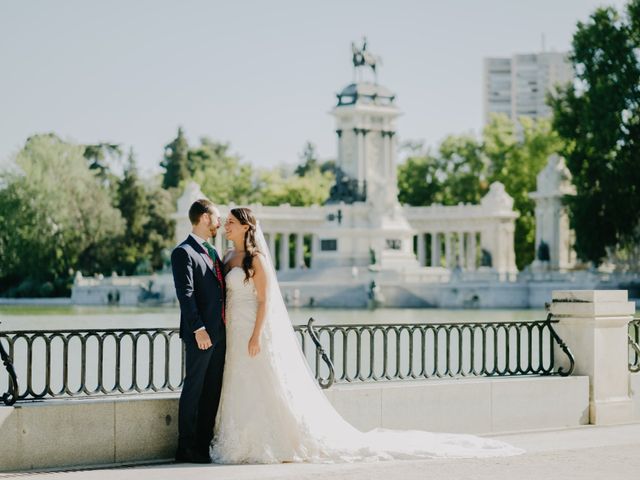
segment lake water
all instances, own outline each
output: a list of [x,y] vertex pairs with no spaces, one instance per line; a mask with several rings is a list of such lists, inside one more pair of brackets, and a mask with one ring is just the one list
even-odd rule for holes
[[[430,376],[459,371],[477,371],[483,366],[501,369],[516,367],[520,363],[534,367],[548,362],[550,341],[548,330],[504,329],[495,330],[445,329],[432,328],[421,331],[381,331],[359,333],[354,329],[341,329],[332,338],[328,330],[319,328],[322,346],[331,354],[337,377],[395,376],[395,372],[431,372]],[[119,387],[125,390],[167,385],[178,386],[182,378],[182,354],[181,343],[177,336],[143,336],[135,340],[133,336],[119,338],[114,334],[99,340],[97,335],[83,340],[79,336],[67,338],[66,344],[61,335],[50,337],[47,344],[42,336],[30,341],[28,335],[18,336],[14,342],[13,358],[19,380],[19,391],[44,392],[48,383],[53,392],[97,392],[101,385],[109,392]],[[83,307],[71,306],[54,307],[2,305],[0,309],[0,331],[26,331],[161,328],[176,328],[179,324],[179,310],[174,308]],[[316,325],[409,324],[454,324],[543,320],[546,314],[540,310],[452,310],[430,309],[379,309],[374,311],[335,309],[291,309],[290,314],[293,325],[305,325],[311,316],[316,320]],[[310,338],[305,338],[307,362],[325,378],[329,370],[319,361]],[[7,373],[0,365],[0,394],[7,389]]]
[[[40,306],[0,305],[0,330],[44,330],[67,329],[179,327],[179,310],[175,308],[88,307],[80,306]],[[305,324],[311,316],[320,324],[373,324],[396,323],[439,323],[512,321],[543,320],[547,316],[543,310],[524,309],[516,310],[458,310],[436,309],[386,309],[368,310],[346,309],[319,309],[299,308],[288,311],[294,325]]]

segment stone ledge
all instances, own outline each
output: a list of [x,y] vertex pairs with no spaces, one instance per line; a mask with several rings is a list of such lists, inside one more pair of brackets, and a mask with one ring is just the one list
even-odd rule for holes
[[628,290],[554,290],[552,293],[552,301],[557,302],[567,302],[574,303],[585,302],[589,303],[606,302],[628,302]]
[[[490,433],[578,426],[588,423],[589,384],[588,377],[530,377],[450,379],[344,385],[335,386],[326,392],[327,397],[348,422],[365,431],[377,427],[475,433]],[[176,447],[178,394],[150,394],[148,395],[110,397],[92,399],[50,400],[0,408],[0,470],[8,471],[109,464],[171,458]]]

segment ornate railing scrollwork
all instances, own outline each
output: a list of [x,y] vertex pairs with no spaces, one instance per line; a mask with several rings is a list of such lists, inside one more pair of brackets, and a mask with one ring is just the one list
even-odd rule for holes
[[[575,363],[572,353],[553,328],[554,321],[549,317],[545,320],[515,322],[316,325],[312,317],[306,325],[294,326],[294,331],[312,372],[321,387],[326,389],[337,383],[373,382],[438,378],[539,375],[571,375]],[[17,401],[50,398],[93,397],[98,396],[180,391],[184,377],[185,357],[177,328],[133,328],[123,329],[0,331],[0,352],[6,371],[0,368],[0,392],[7,391],[0,399],[8,405]],[[569,368],[558,367],[553,351],[559,349],[569,358]]]
[[549,313],[546,320],[548,324],[549,330],[554,340],[558,345],[560,349],[564,352],[567,357],[569,361],[569,368],[566,370],[561,366],[558,367],[556,373],[561,376],[569,376],[573,373],[575,366],[575,358],[573,354],[569,348],[566,344],[560,337],[555,330],[552,325],[552,323],[558,323],[558,320],[552,320],[552,313]]
[[0,358],[7,372],[8,378],[8,383],[7,392],[3,394],[0,398],[6,406],[10,406],[14,404],[18,397],[18,385],[17,378],[11,357],[5,350],[1,340],[0,343]]
[[[333,363],[329,358],[326,352],[322,346],[313,326],[315,319],[310,318],[307,325],[309,335],[316,347],[316,356],[322,358],[326,365],[329,371],[329,375],[328,378],[324,379],[319,376],[319,370],[317,368],[316,377],[319,384],[323,389],[327,389],[334,383],[335,377],[335,371]],[[316,365],[318,362],[317,357],[316,359]]]

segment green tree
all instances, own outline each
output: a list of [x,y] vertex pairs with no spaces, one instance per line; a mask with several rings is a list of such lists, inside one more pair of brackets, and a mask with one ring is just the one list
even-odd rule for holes
[[293,206],[321,205],[328,199],[330,189],[334,182],[334,176],[330,171],[322,173],[318,167],[306,172],[305,176],[288,175],[280,169],[275,169],[264,171],[259,175],[260,181],[260,188],[256,195],[256,200],[265,205],[278,205],[287,203]]
[[3,260],[0,266],[0,288],[8,295],[31,296],[68,294],[73,272],[79,270],[92,273],[105,268],[108,257],[91,257],[92,263],[82,261],[84,252],[98,250],[110,240],[123,232],[124,223],[117,209],[113,208],[109,195],[93,171],[89,169],[83,155],[85,147],[64,142],[54,135],[37,135],[28,139],[23,149],[17,154],[11,168],[2,172],[0,179],[0,248]]
[[105,179],[111,171],[111,162],[119,160],[122,155],[122,149],[120,144],[101,142],[102,143],[84,145],[84,150],[83,154],[89,164],[89,168],[92,170],[97,170],[98,176]]
[[294,173],[301,177],[314,170],[319,169],[319,164],[315,145],[311,142],[307,141],[304,147],[303,151],[299,156],[301,162],[296,168]]
[[489,169],[488,177],[490,182],[499,181],[505,185],[505,190],[514,199],[514,208],[520,215],[515,221],[514,246],[517,268],[522,269],[534,260],[536,248],[535,241],[535,201],[529,197],[529,193],[535,191],[537,174],[543,169],[550,155],[561,150],[562,142],[551,126],[551,121],[547,119],[534,120],[524,117],[520,119],[520,134],[516,133],[519,128],[504,115],[495,115],[483,131],[483,149],[488,161]]
[[454,205],[460,203],[478,203],[487,190],[486,171],[487,167],[481,143],[473,137],[467,135],[459,136],[452,136],[446,138],[440,145],[436,154],[425,152],[422,146],[412,147],[411,152],[404,163],[398,167],[398,177],[399,200],[410,205],[429,205],[435,203],[446,205]]
[[544,166],[550,154],[558,151],[562,144],[558,136],[552,129],[549,120],[534,121],[523,117],[518,127],[505,116],[494,115],[484,130],[481,141],[467,135],[447,137],[440,145],[435,155],[426,151],[419,145],[410,146],[410,153],[407,159],[398,169],[399,200],[412,205],[430,205],[436,203],[447,205],[466,203],[477,204],[486,193],[491,182],[498,181],[503,183],[507,192],[514,200],[514,208],[520,215],[515,224],[514,243],[517,267],[521,269],[530,264],[534,257],[535,226],[534,203],[528,194],[536,189],[536,176]]
[[230,144],[216,142],[204,136],[200,142],[200,146],[189,150],[188,158],[193,174],[193,179],[200,185],[203,192],[213,203],[227,204],[232,202],[238,204],[248,203],[255,200],[256,188],[255,174],[250,164],[241,162],[239,157],[230,153]]
[[165,146],[165,151],[163,160],[160,165],[165,169],[162,186],[166,189],[177,187],[181,182],[189,177],[189,161],[188,157],[189,147],[182,128],[179,128],[177,136],[172,142]]
[[149,207],[146,189],[139,178],[135,156],[132,149],[129,153],[123,177],[119,183],[118,190],[118,207],[125,222],[125,231],[118,249],[118,264],[113,266],[116,270],[128,274],[135,273],[140,265],[148,263],[150,248],[147,242],[147,236],[146,225],[148,221],[148,213]]
[[632,0],[627,4],[626,14],[622,15],[613,7],[597,9],[585,23],[580,22],[573,37],[571,59],[577,81],[560,89],[548,99],[554,113],[554,127],[565,141],[564,154],[576,188],[576,195],[566,199],[571,225],[576,233],[575,249],[580,258],[599,264],[611,249],[637,244],[639,239],[638,216],[640,209],[640,170],[637,165],[640,154],[640,60],[638,54],[640,46],[640,0]]
[[175,206],[172,197],[168,191],[164,189],[159,185],[149,185],[147,188],[147,219],[144,229],[144,236],[146,244],[148,248],[148,256],[152,270],[157,271],[169,266],[168,263],[168,254],[174,245],[175,231],[175,220],[173,220],[172,215],[175,211]]
[[428,153],[421,154],[417,153],[410,156],[401,164],[398,167],[397,178],[398,176],[398,195],[400,203],[418,206],[427,206],[438,202],[437,198],[442,189],[441,183],[435,174],[437,170],[437,158]]

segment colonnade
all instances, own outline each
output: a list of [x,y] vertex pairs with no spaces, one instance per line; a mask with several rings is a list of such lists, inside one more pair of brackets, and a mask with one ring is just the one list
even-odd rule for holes
[[[265,232],[264,234],[272,261],[278,271],[286,271],[307,268],[304,259],[304,247],[306,234],[303,232]],[[224,233],[219,231],[215,239],[214,244],[218,252],[222,255],[224,251],[228,248],[226,239]],[[294,248],[294,261],[291,265],[290,250],[290,246],[293,242]],[[313,247],[311,246],[310,250],[313,258]],[[279,237],[279,246],[276,242],[277,237]],[[280,252],[275,252],[278,246]]]
[[[480,240],[480,232],[474,231],[446,231],[442,232],[419,232],[416,236],[416,253],[420,266],[427,266],[442,267],[451,269],[457,267],[472,271],[478,269],[480,258],[479,252]],[[429,248],[430,252],[427,252],[427,245],[430,244]]]

